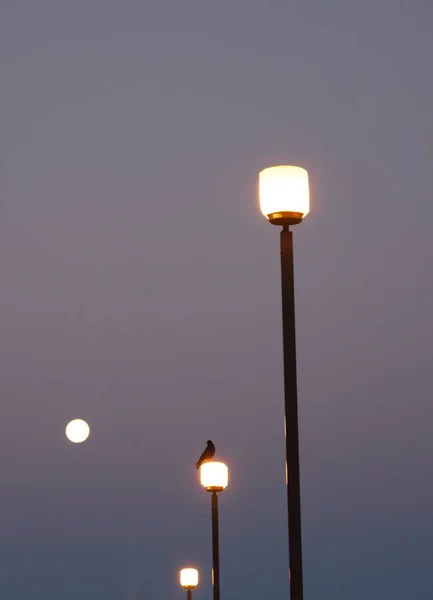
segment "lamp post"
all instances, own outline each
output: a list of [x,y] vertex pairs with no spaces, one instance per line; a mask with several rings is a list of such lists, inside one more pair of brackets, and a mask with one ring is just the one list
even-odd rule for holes
[[212,580],[213,586],[213,600],[220,600],[220,580],[219,557],[219,521],[218,498],[218,493],[223,491],[228,486],[228,467],[222,462],[210,461],[201,465],[200,470],[200,478],[201,484],[211,495],[212,535],[213,572]]
[[285,416],[286,466],[287,499],[288,509],[289,565],[290,594],[291,600],[303,600],[303,581],[301,525],[300,480],[296,362],[295,317],[293,238],[289,227],[300,223],[309,211],[309,190],[308,173],[304,168],[293,166],[276,166],[262,170],[259,175],[259,186],[260,208],[271,224],[281,226],[280,242],[281,246],[282,314]]
[[180,583],[183,588],[187,590],[187,600],[192,600],[192,590],[196,588],[198,584],[199,580],[199,575],[197,569],[188,567],[181,569],[180,574]]

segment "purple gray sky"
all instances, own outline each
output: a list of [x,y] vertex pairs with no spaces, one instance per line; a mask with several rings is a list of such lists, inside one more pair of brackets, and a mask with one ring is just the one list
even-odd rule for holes
[[[194,464],[209,437],[231,469],[231,485],[221,498],[221,564],[223,600],[288,598],[284,461],[279,234],[259,213],[256,190],[258,170],[274,164],[298,164],[310,170],[311,214],[295,231],[296,288],[305,584],[306,599],[340,600],[430,598],[432,593],[433,483],[432,479],[433,237],[433,81],[431,77],[433,8],[431,0],[327,0],[219,0],[152,0],[2,0],[0,7],[0,319],[1,475],[0,596],[9,600],[129,600],[184,597],[176,582],[178,568],[190,562],[201,570],[202,584],[195,597],[211,598],[210,501],[197,482]],[[88,443],[78,447],[65,442],[64,425],[76,416],[89,420],[93,431]]]

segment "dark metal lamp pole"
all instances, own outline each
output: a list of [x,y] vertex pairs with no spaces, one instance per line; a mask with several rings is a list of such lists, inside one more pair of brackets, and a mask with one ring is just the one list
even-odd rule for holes
[[286,462],[287,494],[289,538],[290,591],[292,600],[303,600],[303,578],[302,555],[300,485],[299,446],[296,365],[295,318],[293,252],[293,236],[287,225],[283,227],[281,234],[281,261],[282,295],[283,343],[285,424]]
[[301,516],[299,450],[296,354],[293,238],[290,226],[300,223],[309,211],[309,198],[308,173],[300,167],[278,166],[263,170],[259,177],[260,202],[262,211],[272,224],[282,226],[280,237],[281,259],[282,307],[284,387],[286,464],[286,474],[288,517],[289,565],[290,594],[291,600],[303,600],[303,576],[302,553]]
[[218,498],[217,491],[214,490],[212,490],[211,499],[212,529],[212,544],[213,566],[213,600],[220,600],[220,580],[219,557],[219,521]]

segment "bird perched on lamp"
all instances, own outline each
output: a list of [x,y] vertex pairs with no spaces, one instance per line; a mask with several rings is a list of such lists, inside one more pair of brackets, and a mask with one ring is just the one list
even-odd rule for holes
[[196,469],[199,469],[202,464],[208,462],[214,457],[216,449],[214,444],[211,440],[207,440],[207,445],[205,449],[198,460],[196,464]]

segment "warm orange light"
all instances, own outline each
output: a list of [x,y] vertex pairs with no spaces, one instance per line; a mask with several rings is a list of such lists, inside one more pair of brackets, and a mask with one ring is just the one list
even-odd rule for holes
[[180,572],[180,585],[186,589],[193,589],[198,586],[199,578],[199,574],[197,569],[193,568],[183,568]]
[[263,214],[272,222],[276,224],[284,224],[284,218],[286,218],[288,224],[298,223],[309,213],[309,184],[308,173],[305,169],[295,166],[275,166],[262,170],[259,174],[259,193],[260,207]]
[[211,461],[201,464],[200,471],[200,478],[202,486],[206,488],[207,491],[222,491],[228,486],[228,466],[221,462]]

